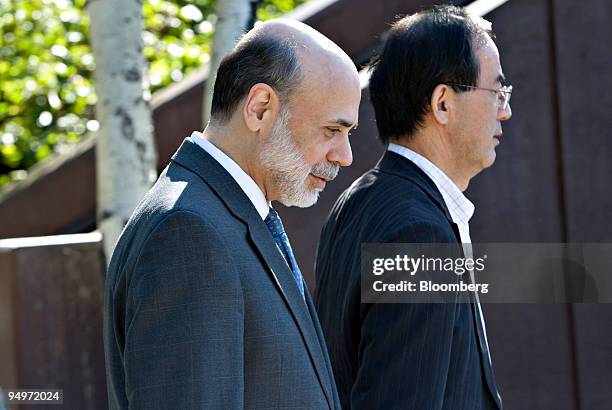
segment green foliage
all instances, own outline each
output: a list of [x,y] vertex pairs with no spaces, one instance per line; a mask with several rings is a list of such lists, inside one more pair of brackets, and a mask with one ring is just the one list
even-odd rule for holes
[[[96,99],[93,74],[95,64],[89,44],[89,18],[85,10],[85,0],[0,0],[0,186],[12,180],[24,178],[28,168],[51,154],[65,151],[71,144],[81,139],[89,131],[95,131],[99,126],[95,118]],[[215,0],[144,0],[143,5],[144,28],[143,33],[144,46],[143,51],[149,65],[148,72],[152,92],[180,80],[191,71],[208,63],[216,18],[214,14]],[[258,8],[257,19],[266,20],[283,14],[308,0],[263,0]]]

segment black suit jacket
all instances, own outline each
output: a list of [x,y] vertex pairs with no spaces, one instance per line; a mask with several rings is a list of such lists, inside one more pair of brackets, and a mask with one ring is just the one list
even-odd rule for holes
[[328,356],[314,306],[307,292],[305,304],[291,273],[272,236],[251,202],[228,172],[216,160],[187,138],[132,216],[119,240],[112,257],[105,284],[104,339],[110,409],[264,409],[296,407],[312,409],[339,408],[339,403]]
[[377,166],[358,179],[339,198],[322,230],[316,261],[317,289],[315,301],[328,345],[341,402],[345,409],[464,410],[496,409],[501,407],[480,324],[476,319],[477,311],[464,293],[464,303],[428,304],[360,304],[360,244],[365,243],[460,243],[459,233],[435,184],[412,161],[392,152],[386,152]]

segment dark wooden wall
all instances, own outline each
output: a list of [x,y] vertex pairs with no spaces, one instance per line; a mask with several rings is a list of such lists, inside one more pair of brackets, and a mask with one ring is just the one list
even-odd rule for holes
[[[29,244],[23,245],[21,240],[0,240],[0,384],[3,388],[38,389],[63,389],[64,405],[60,408],[73,409],[108,409],[102,337],[102,299],[104,266],[101,256],[101,235],[86,235],[86,239],[75,243],[72,234],[69,241],[62,242],[62,237],[57,237],[52,245],[43,240],[29,240]],[[17,406],[24,410],[35,410],[41,406],[31,404]],[[92,236],[99,237],[92,241]]]
[[[612,38],[611,34],[612,4],[609,0],[510,0],[487,16],[493,23],[505,73],[516,88],[512,98],[513,119],[504,124],[504,134],[495,165],[474,179],[466,193],[477,207],[472,223],[472,239],[478,242],[612,242],[612,160],[612,95]],[[495,369],[506,409],[598,410],[612,408],[607,397],[612,377],[612,305],[484,305]],[[88,149],[67,164],[33,183],[29,191],[20,191],[0,204],[0,237],[48,234],[79,231],[94,226],[93,151]],[[319,231],[335,199],[351,182],[374,164],[384,149],[377,140],[373,113],[365,89],[360,110],[360,127],[352,136],[354,164],[329,185],[316,206],[308,209],[280,209],[301,267],[310,287],[314,288],[313,265]],[[427,1],[392,1],[340,0],[323,10],[314,11],[304,19],[348,51],[357,64],[365,61],[377,44],[377,39],[396,14],[405,14],[432,3]],[[153,103],[161,168],[183,138],[195,129],[201,129],[200,116],[202,81],[195,81],[158,95]]]

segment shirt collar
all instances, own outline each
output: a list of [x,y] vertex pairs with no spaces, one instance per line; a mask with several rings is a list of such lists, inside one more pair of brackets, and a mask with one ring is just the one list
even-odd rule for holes
[[439,168],[425,157],[406,147],[393,143],[389,143],[388,150],[398,154],[406,158],[411,161],[421,169],[434,183],[440,192],[452,218],[454,223],[468,223],[474,213],[475,207],[471,201],[464,195],[453,181]]
[[234,179],[250,200],[256,209],[263,221],[268,214],[270,205],[262,191],[252,178],[231,158],[205,138],[200,132],[194,131],[191,136],[192,140],[214,158]]

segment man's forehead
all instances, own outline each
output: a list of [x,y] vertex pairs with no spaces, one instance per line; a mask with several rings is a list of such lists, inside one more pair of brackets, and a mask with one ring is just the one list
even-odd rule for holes
[[361,93],[343,87],[342,91],[335,93],[330,93],[329,97],[325,96],[324,98],[330,98],[327,103],[323,103],[324,109],[326,110],[323,119],[329,121],[329,125],[336,125],[342,127],[352,128],[356,127],[358,121],[359,107]]
[[343,93],[331,92],[326,94],[312,90],[308,92],[303,92],[291,102],[291,110],[295,115],[294,120],[301,122],[306,120],[316,122],[319,126],[353,128],[357,125],[359,108],[359,96],[353,97],[350,92]]
[[301,109],[308,111],[315,117],[329,125],[334,125],[344,127],[354,127],[357,122],[358,116],[358,109],[361,96],[361,91],[358,76],[349,70],[343,72],[329,73],[325,75],[310,75],[303,81],[301,89],[297,97],[301,102]]
[[505,76],[502,71],[498,49],[492,40],[491,40],[477,49],[476,54],[479,61],[481,79],[487,83],[496,83],[498,82],[503,84],[505,81]]

